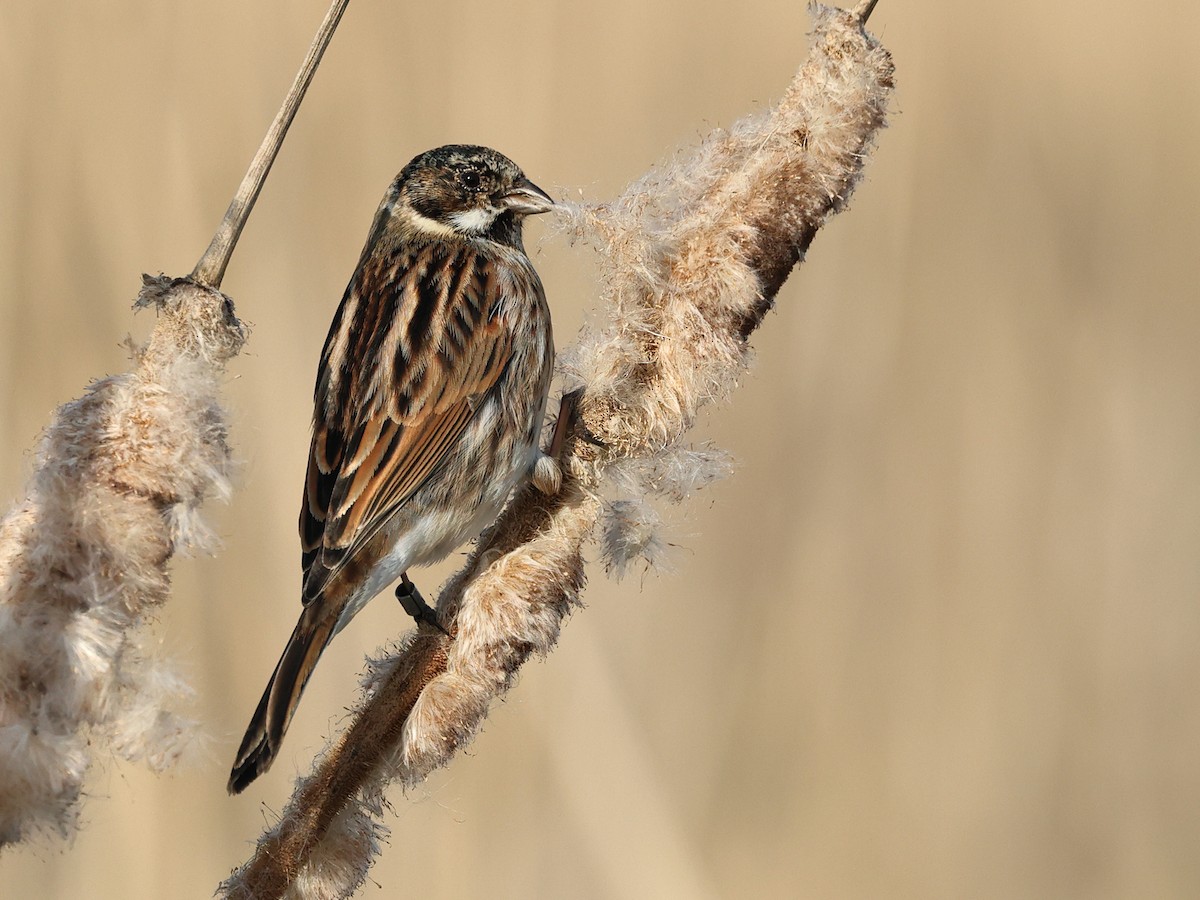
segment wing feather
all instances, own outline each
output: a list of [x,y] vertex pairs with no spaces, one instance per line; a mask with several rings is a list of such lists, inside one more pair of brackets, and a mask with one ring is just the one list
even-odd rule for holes
[[430,245],[376,255],[362,266],[348,288],[325,344],[318,381],[312,444],[300,520],[306,605],[352,560],[362,554],[373,536],[405,505],[449,455],[475,415],[481,398],[496,385],[512,354],[511,333],[492,313],[485,291],[495,287],[484,258],[469,246]]

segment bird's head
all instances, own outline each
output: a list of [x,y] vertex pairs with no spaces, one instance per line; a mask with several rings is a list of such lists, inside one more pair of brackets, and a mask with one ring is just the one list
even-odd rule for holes
[[395,199],[393,213],[406,220],[415,231],[435,236],[484,237],[520,247],[521,222],[525,216],[549,211],[555,205],[550,197],[527,178],[518,166],[505,156],[490,148],[470,145],[447,145],[418,155],[404,168],[394,183]]

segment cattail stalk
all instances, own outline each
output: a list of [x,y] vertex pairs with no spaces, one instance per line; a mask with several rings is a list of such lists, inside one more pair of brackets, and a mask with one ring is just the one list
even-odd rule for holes
[[147,346],[135,349],[132,370],[94,383],[82,397],[58,408],[35,454],[35,469],[24,499],[0,523],[0,848],[45,830],[68,838],[76,829],[85,776],[97,751],[146,761],[157,770],[173,764],[198,728],[171,709],[190,690],[166,660],[156,658],[141,626],[168,597],[170,559],[180,549],[208,549],[212,542],[197,513],[206,497],[230,495],[226,415],[218,397],[225,366],[246,341],[246,328],[235,316],[232,301],[218,290],[236,242],[318,63],[349,0],[334,1],[294,83],[215,236],[189,278],[146,277],[135,307],[156,309],[157,322]]
[[157,309],[158,319],[147,346],[136,350],[132,370],[97,382],[80,398],[60,407],[36,451],[36,468],[24,500],[0,522],[0,844],[16,842],[44,830],[69,836],[77,826],[78,801],[95,751],[107,749],[162,770],[174,762],[196,731],[196,725],[170,710],[189,690],[167,661],[155,657],[140,627],[169,596],[169,559],[180,549],[207,549],[212,542],[197,513],[207,496],[229,496],[226,417],[218,398],[223,367],[241,348],[247,334],[224,295],[186,280],[147,277],[136,305]]
[[609,315],[605,326],[584,332],[562,359],[564,375],[580,388],[575,411],[563,429],[561,490],[551,498],[527,487],[481,538],[466,565],[442,590],[437,609],[449,636],[423,626],[369,665],[362,700],[348,728],[319,758],[311,775],[301,778],[278,823],[263,835],[252,858],[220,887],[224,898],[347,898],[362,884],[386,830],[381,817],[389,784],[416,785],[474,737],[493,702],[507,690],[530,655],[549,653],[584,583],[582,547],[599,529],[606,563],[617,568],[654,552],[653,521],[636,503],[613,504],[602,499],[611,486],[678,500],[722,473],[721,455],[681,445],[701,406],[727,395],[747,363],[748,337],[761,323],[782,284],[827,218],[845,207],[885,115],[892,89],[891,56],[862,28],[875,0],[865,0],[853,13],[814,6],[815,28],[810,56],[775,108],[708,137],[696,151],[652,171],[610,204],[565,208],[566,228],[573,237],[596,248],[601,257],[602,302]]

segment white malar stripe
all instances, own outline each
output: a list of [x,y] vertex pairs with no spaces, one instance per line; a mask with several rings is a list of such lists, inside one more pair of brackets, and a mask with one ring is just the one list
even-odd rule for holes
[[413,226],[419,231],[441,237],[450,237],[456,235],[456,229],[439,221],[423,215],[410,207],[408,211],[408,216]]
[[449,216],[459,230],[468,233],[482,234],[488,230],[499,214],[500,210],[489,208],[477,208],[455,213]]

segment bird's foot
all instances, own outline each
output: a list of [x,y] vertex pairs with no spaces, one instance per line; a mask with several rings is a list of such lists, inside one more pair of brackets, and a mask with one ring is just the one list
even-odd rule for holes
[[564,476],[563,466],[560,460],[564,450],[568,433],[573,427],[575,436],[584,442],[603,449],[606,445],[590,432],[581,420],[579,413],[579,405],[585,389],[581,387],[563,395],[549,445],[545,451],[539,453],[533,468],[531,480],[534,486],[544,494],[552,496],[559,492]]
[[396,587],[395,595],[403,608],[417,623],[419,627],[422,623],[430,625],[449,637],[449,633],[438,620],[435,611],[425,600],[413,582],[408,577],[406,572],[401,574],[401,583]]

